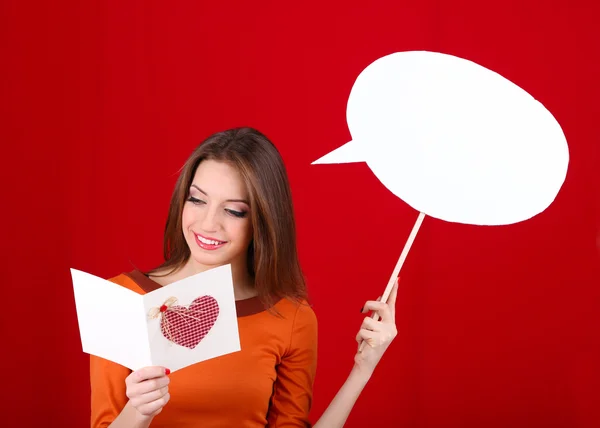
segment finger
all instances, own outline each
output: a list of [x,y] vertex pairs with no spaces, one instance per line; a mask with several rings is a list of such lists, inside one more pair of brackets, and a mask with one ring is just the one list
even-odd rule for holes
[[137,407],[138,412],[144,415],[151,415],[155,414],[161,410],[170,400],[170,394],[168,393],[162,397],[152,402]]
[[397,330],[392,326],[391,328],[389,327],[381,331],[374,331],[363,329],[359,330],[356,339],[360,346],[363,341],[367,343],[370,347],[383,346],[387,346],[393,341],[397,334]]
[[162,376],[164,377],[149,379],[136,384],[128,385],[127,391],[127,395],[130,399],[154,391],[159,390],[169,385],[171,379],[167,376]]
[[364,329],[360,329],[358,333],[357,332],[356,340],[360,346],[363,341],[366,342],[367,345],[371,347],[375,347],[377,343],[376,344],[377,341],[378,333]]
[[374,309],[372,309],[374,306],[382,303],[377,300],[370,300],[366,302],[362,309],[362,313],[366,313]]
[[370,317],[365,317],[361,326],[361,330],[362,329],[373,331],[381,331],[381,323],[374,319]]
[[128,378],[130,379],[132,383],[139,383],[148,379],[158,378],[166,375],[170,374],[170,370],[164,367],[160,366],[149,366],[137,370],[131,373]]
[[[369,311],[369,309],[364,306],[361,309],[361,313],[365,313]],[[373,301],[375,302],[379,302],[383,296],[379,296],[376,300]],[[371,302],[370,300],[369,302]]]
[[365,304],[365,308],[376,312],[381,318],[383,322],[392,322],[393,320],[389,305],[386,303],[374,301],[367,301]]
[[137,408],[144,405],[148,404],[160,399],[166,395],[169,391],[167,385],[165,387],[158,389],[136,396],[131,399],[132,405]]

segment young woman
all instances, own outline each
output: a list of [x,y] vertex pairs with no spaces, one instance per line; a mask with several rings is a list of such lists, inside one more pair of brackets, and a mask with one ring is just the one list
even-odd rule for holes
[[[149,272],[134,271],[117,276],[112,281],[142,294],[211,268],[231,263],[241,346],[241,351],[202,362],[171,374],[167,367],[146,367],[132,372],[124,367],[95,356],[91,356],[92,427],[265,427],[308,427],[317,357],[317,322],[314,312],[308,304],[304,279],[298,262],[292,201],[286,171],[278,151],[264,135],[251,128],[241,128],[218,133],[205,140],[192,154],[182,169],[172,196],[164,237],[164,264]],[[395,287],[388,304],[375,301],[367,301],[363,312],[375,311],[380,314],[381,322],[366,317],[357,335],[357,342],[366,341],[369,345],[355,356],[355,364],[347,380],[315,427],[341,427],[383,353],[396,334],[394,308],[396,292]]]

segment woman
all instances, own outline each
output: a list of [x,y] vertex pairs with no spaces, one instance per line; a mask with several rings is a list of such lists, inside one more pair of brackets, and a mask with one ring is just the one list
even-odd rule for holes
[[[308,426],[317,356],[317,322],[314,312],[308,304],[304,279],[298,262],[292,201],[286,171],[278,151],[264,135],[249,127],[217,133],[206,140],[192,153],[181,171],[171,201],[164,237],[164,264],[145,274],[138,271],[120,275],[111,281],[142,294],[211,268],[231,263],[241,346],[241,351],[193,365],[171,375],[166,367],[147,367],[131,372],[126,368],[95,356],[91,356],[92,427],[221,427]],[[367,302],[363,311],[377,311],[383,319],[379,322],[366,317],[356,338],[359,343],[364,339],[370,345],[356,355],[354,367],[348,379],[315,427],[342,427],[355,401],[396,332],[393,308],[396,293],[394,288],[389,305],[374,301]]]

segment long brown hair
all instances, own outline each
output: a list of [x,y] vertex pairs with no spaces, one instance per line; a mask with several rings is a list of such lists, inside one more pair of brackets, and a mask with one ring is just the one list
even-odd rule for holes
[[248,249],[247,260],[249,275],[253,279],[256,292],[268,309],[280,298],[289,298],[299,301],[307,298],[306,285],[298,258],[296,243],[296,230],[291,192],[285,166],[278,150],[266,136],[250,127],[232,129],[214,134],[202,142],[194,151],[183,166],[173,192],[164,234],[164,263],[147,273],[151,274],[161,271],[174,272],[184,266],[191,254],[182,231],[182,214],[184,205],[189,196],[189,189],[198,166],[204,160],[227,162],[238,169],[248,189],[253,237]]

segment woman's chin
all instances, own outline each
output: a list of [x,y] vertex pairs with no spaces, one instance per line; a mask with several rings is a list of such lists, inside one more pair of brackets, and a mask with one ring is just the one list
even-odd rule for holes
[[223,254],[207,254],[205,253],[201,254],[195,253],[197,254],[192,254],[192,258],[196,264],[202,267],[207,268],[212,268],[224,265],[231,263],[231,259]]

